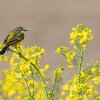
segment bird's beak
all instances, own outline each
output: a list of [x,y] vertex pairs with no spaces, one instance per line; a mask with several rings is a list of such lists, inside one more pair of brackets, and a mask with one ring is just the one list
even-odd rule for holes
[[24,31],[29,31],[25,29],[24,29]]

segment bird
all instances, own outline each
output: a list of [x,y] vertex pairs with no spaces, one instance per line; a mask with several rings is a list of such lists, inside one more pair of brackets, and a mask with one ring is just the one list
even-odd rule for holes
[[3,43],[4,47],[1,49],[0,54],[1,55],[3,55],[7,50],[10,46],[17,47],[18,44],[22,42],[23,39],[24,41],[24,35],[25,31],[29,31],[20,26],[19,26],[17,27],[11,31],[10,31],[8,35],[5,39]]

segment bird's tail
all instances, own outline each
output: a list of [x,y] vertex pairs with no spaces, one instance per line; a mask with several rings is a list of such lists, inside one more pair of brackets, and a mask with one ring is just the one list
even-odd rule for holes
[[6,51],[8,49],[9,45],[5,45],[0,52],[0,55],[3,55]]

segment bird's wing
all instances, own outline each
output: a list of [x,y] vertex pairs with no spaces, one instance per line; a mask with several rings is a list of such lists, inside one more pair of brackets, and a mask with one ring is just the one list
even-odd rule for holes
[[15,44],[23,40],[24,38],[24,34],[22,33],[23,34],[16,35],[8,42],[6,43],[9,45]]
[[5,44],[11,40],[14,36],[14,33],[12,31],[11,33],[7,35],[6,39],[4,40],[3,44]]
[[9,36],[9,33],[3,43],[4,45],[6,43]]

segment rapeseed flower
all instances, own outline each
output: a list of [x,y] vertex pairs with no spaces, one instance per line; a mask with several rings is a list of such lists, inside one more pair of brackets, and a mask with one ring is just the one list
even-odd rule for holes
[[71,39],[70,43],[74,45],[75,48],[80,48],[80,46],[78,45],[82,45],[83,49],[86,49],[86,43],[92,40],[93,40],[92,30],[87,27],[87,26],[83,24],[79,24],[74,28],[71,30],[73,31],[70,35],[70,39]]

